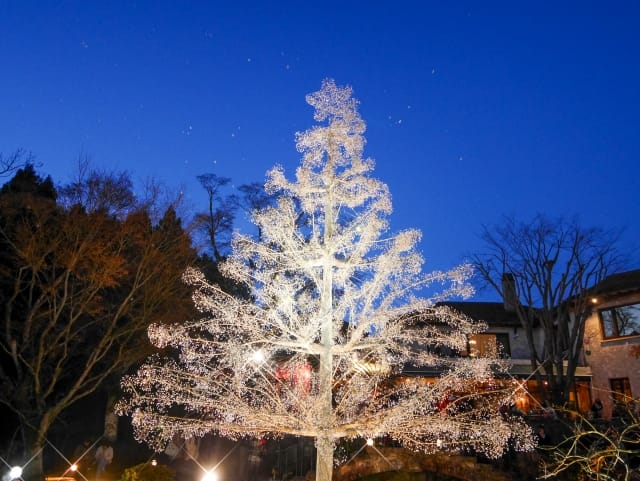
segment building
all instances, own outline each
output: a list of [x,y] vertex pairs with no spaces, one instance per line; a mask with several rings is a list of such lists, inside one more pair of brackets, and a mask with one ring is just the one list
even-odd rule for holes
[[[483,321],[487,324],[488,328],[484,333],[470,337],[468,355],[482,355],[486,352],[495,352],[496,347],[500,357],[508,358],[511,364],[509,376],[520,384],[521,388],[516,399],[516,405],[522,412],[535,414],[543,411],[544,399],[540,392],[547,392],[546,384],[539,389],[531,364],[530,349],[520,321],[514,309],[510,308],[508,303],[496,302],[446,302],[445,304],[465,314],[475,320]],[[576,368],[575,383],[571,391],[569,400],[573,407],[585,414],[589,409],[592,402],[590,385],[592,373],[590,367],[583,364]],[[538,352],[542,352],[543,340],[543,331],[534,327],[533,340]],[[548,394],[543,397],[549,398]]]
[[590,294],[594,309],[586,322],[583,345],[585,362],[592,372],[591,390],[593,399],[600,399],[603,405],[603,415],[606,419],[613,414],[616,403],[640,398],[640,269],[609,276],[593,288]]
[[[570,406],[586,415],[594,399],[600,399],[603,405],[603,416],[607,418],[613,415],[616,403],[640,398],[640,270],[633,270],[609,276],[588,291],[592,310],[586,321],[581,361],[576,369],[574,385],[569,398]],[[532,370],[527,339],[517,315],[508,303],[494,302],[446,302],[445,304],[479,321],[484,321],[488,326],[487,332],[469,337],[469,349],[464,355],[482,355],[497,349],[501,356],[509,359],[511,363],[510,376],[521,384],[523,395],[517,398],[517,405],[522,411],[532,413],[542,409],[543,402],[539,393],[545,389],[539,390]],[[534,342],[538,352],[542,352],[543,330],[534,328]]]

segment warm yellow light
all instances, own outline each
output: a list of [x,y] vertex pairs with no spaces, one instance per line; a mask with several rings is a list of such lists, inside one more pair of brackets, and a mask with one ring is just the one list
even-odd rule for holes
[[201,481],[217,481],[217,474],[213,471],[207,471],[202,478]]
[[74,472],[77,471],[78,467],[76,464],[72,464],[70,467],[70,471]]
[[591,303],[596,304],[598,303],[598,298],[594,297],[592,298],[591,299]]
[[152,467],[153,466],[156,466],[157,464],[157,462],[154,458],[151,462]]
[[367,445],[369,446],[373,446],[374,444],[374,440],[372,438],[368,438],[366,442]]

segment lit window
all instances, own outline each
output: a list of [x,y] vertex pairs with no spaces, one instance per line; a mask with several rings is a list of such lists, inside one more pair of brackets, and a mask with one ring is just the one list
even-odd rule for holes
[[627,402],[632,399],[632,396],[629,379],[627,378],[614,378],[610,380],[610,385],[613,398],[616,403],[623,402],[621,403]]
[[510,347],[508,334],[504,333],[498,333],[496,334],[478,334],[469,336],[469,353],[470,357],[499,357],[503,358],[510,357]]

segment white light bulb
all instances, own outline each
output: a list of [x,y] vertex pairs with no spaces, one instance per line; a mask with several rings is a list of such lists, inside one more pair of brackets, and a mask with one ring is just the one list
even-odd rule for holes
[[258,351],[253,352],[252,357],[251,357],[253,362],[257,364],[259,364],[265,361],[265,357],[264,353],[260,350],[256,350]]
[[12,480],[17,479],[22,477],[23,471],[22,467],[18,466],[15,466],[10,469],[9,474],[9,479]]
[[217,474],[213,471],[207,471],[202,478],[201,481],[217,481]]

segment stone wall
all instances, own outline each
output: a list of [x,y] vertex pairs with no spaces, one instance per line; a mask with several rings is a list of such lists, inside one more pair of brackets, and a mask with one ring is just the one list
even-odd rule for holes
[[610,379],[617,378],[629,378],[633,398],[640,398],[640,359],[637,354],[640,347],[640,336],[631,336],[614,339],[604,339],[600,322],[598,310],[610,307],[632,304],[640,302],[640,294],[628,296],[623,296],[597,304],[592,314],[587,320],[585,325],[584,352],[587,365],[591,367],[593,376],[592,381],[592,400],[599,398],[603,404],[603,415],[606,419],[611,416],[613,408],[613,400],[611,396]]

